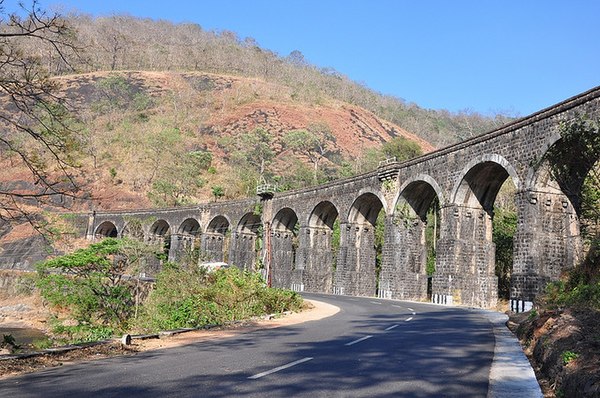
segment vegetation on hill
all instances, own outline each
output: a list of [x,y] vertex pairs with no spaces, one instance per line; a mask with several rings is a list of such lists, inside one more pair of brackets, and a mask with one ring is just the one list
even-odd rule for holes
[[[61,29],[42,33],[42,40],[54,39],[59,48],[38,45],[35,40],[8,40],[18,57],[34,60],[40,76],[59,76],[54,82],[54,97],[65,105],[60,126],[68,127],[70,152],[56,157],[80,168],[65,174],[94,200],[75,203],[74,209],[174,206],[223,197],[233,198],[252,194],[257,183],[264,181],[277,183],[283,189],[292,189],[372,170],[387,154],[380,147],[387,142],[391,145],[411,145],[409,141],[417,141],[421,149],[416,151],[406,150],[412,156],[432,149],[427,139],[440,146],[496,127],[509,119],[501,116],[490,118],[467,112],[456,114],[422,109],[397,98],[382,96],[328,68],[320,68],[308,63],[298,50],[284,57],[259,47],[252,38],[241,39],[231,32],[209,32],[194,24],[175,24],[126,16],[96,17],[76,14],[64,18],[43,14],[34,2],[28,16],[5,23],[5,30],[15,29],[15,21],[22,21],[21,27],[46,19]],[[3,178],[7,181],[22,173],[11,158],[12,176]],[[20,183],[35,191],[34,179],[18,178]],[[393,124],[400,124],[418,133],[420,138]],[[83,177],[75,178],[78,171]]]
[[[157,21],[122,15],[99,17],[77,14],[66,17],[67,23],[73,27],[83,52],[76,65],[78,72],[133,70],[156,71],[197,71],[255,78],[276,84],[276,90],[287,91],[286,95],[293,100],[317,104],[332,98],[364,108],[380,117],[416,134],[439,147],[463,140],[503,125],[512,118],[500,113],[489,117],[467,110],[456,113],[440,110],[423,109],[416,104],[391,96],[382,95],[330,68],[311,65],[297,49],[283,56],[262,48],[251,38],[241,38],[231,31],[207,31],[197,24],[187,23],[174,24],[167,21]],[[39,56],[53,74],[58,75],[72,73],[70,68],[57,56],[31,46],[26,49]]]

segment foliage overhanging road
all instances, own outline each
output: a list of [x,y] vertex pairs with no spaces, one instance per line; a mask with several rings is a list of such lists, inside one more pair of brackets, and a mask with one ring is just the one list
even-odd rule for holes
[[487,395],[489,371],[494,352],[494,336],[490,323],[476,312],[423,304],[340,296],[310,295],[305,296],[340,306],[341,312],[329,318],[281,328],[257,331],[218,341],[204,342],[176,348],[147,352],[135,356],[114,358],[68,366],[0,381],[0,397],[128,396],[227,397],[303,396],[318,397],[483,397]]

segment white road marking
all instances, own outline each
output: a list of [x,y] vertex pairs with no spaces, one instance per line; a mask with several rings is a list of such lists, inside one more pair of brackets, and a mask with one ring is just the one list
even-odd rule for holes
[[388,331],[393,329],[399,326],[400,325],[397,324],[393,325],[385,329],[385,331]]
[[407,310],[412,311],[414,311],[414,309],[410,308],[407,307]]
[[407,322],[412,320],[413,318],[414,317],[410,317],[405,320]]
[[401,309],[404,308],[398,305],[392,305],[392,307],[401,308]]
[[350,346],[363,341],[368,339],[374,336],[370,335],[368,335],[366,336],[351,342],[345,344],[345,346]]
[[258,379],[265,376],[294,366],[311,360],[314,358],[312,357],[305,357],[305,358],[292,362],[264,372],[248,377],[248,379]]
[[375,304],[381,305],[383,303],[371,301],[370,303]]

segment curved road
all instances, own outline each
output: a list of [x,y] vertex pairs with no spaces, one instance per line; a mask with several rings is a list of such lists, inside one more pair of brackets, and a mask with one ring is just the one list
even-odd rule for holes
[[486,318],[476,311],[423,304],[355,297],[305,294],[307,298],[323,301],[340,307],[341,311],[329,318],[280,328],[257,331],[218,341],[203,342],[175,348],[148,352],[128,357],[120,357],[67,366],[0,381],[0,397],[146,397],[150,396],[197,397],[282,397],[286,396],[331,397],[486,397],[495,341],[492,325]]

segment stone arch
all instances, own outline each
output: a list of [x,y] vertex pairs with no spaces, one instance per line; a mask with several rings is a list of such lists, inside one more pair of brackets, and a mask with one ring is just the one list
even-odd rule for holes
[[357,198],[354,201],[349,211],[348,218],[348,222],[358,224],[364,225],[368,223],[372,226],[374,226],[380,211],[384,208],[384,201],[377,195],[371,192],[367,192],[362,194]]
[[532,163],[528,169],[523,189],[533,189],[537,187],[540,182],[544,185],[546,185],[549,177],[548,171],[543,160],[548,151],[561,140],[560,130],[556,129],[552,134],[547,137],[539,151],[539,156]]
[[[548,146],[544,148],[543,154],[540,158],[529,170],[527,184],[529,189],[546,192],[565,197],[570,203],[579,216],[581,211],[580,194],[586,178],[594,167],[600,160],[598,156],[591,157],[583,151],[571,157],[571,153],[578,152],[576,148],[572,148],[572,145],[578,146],[576,138],[573,142],[569,142],[567,138],[561,137],[560,132],[557,132],[558,138],[552,141],[547,141]],[[552,167],[550,160],[544,157],[553,149],[558,149],[566,158],[560,160],[560,166],[562,177],[558,177],[560,181],[556,180],[551,171]]]
[[261,216],[251,212],[242,216],[236,227],[232,237],[229,258],[232,264],[243,270],[255,270],[262,245],[262,223]]
[[166,258],[158,258],[154,261],[150,261],[148,265],[150,270],[157,272],[162,265],[162,262],[168,258],[171,258],[171,226],[165,219],[157,219],[150,227],[148,231],[148,236],[147,238],[148,242],[156,244],[162,247],[162,251],[166,257]]
[[258,234],[259,230],[262,225],[261,216],[251,212],[245,214],[240,220],[236,228],[236,233],[240,234]]
[[340,260],[336,267],[335,282],[335,292],[341,294],[363,296],[372,296],[377,294],[378,274],[375,229],[379,214],[384,208],[384,203],[379,196],[371,192],[364,192],[355,199],[348,213],[347,222],[341,225],[340,234],[340,251],[339,256]]
[[455,204],[473,208],[482,208],[487,212],[491,214],[493,210],[493,205],[497,194],[505,180],[510,176],[517,189],[521,188],[522,184],[516,171],[506,159],[499,155],[495,154],[491,155],[484,155],[468,163],[459,174],[460,178],[454,187],[451,197],[451,201]]
[[381,207],[378,212],[382,209],[388,214],[387,202],[385,198],[382,193],[383,192],[377,191],[373,191],[367,188],[359,190],[358,195],[353,204],[354,206],[360,198],[371,198],[374,200],[376,197],[381,204]]
[[163,219],[159,219],[152,224],[149,230],[150,235],[156,237],[164,237],[169,235],[171,231],[170,225],[167,221]]
[[279,210],[273,219],[272,224],[272,230],[280,232],[287,232],[292,233],[298,221],[298,217],[295,211],[290,208],[286,208]]
[[200,235],[201,229],[200,223],[194,218],[188,218],[181,223],[178,229],[178,233],[183,235],[196,237],[196,236]]
[[[582,133],[591,127],[597,134],[597,127],[578,125],[586,121],[576,114],[564,125],[566,131],[556,125],[549,126],[549,133],[534,163],[529,166],[525,190],[521,194],[519,198],[522,211],[519,215],[518,225],[515,240],[513,273],[511,277],[511,309],[515,311],[525,311],[531,308],[535,297],[542,292],[547,281],[558,279],[563,271],[579,263],[584,252],[580,221],[582,206],[580,193],[586,178],[599,160],[596,153],[578,150],[582,137],[573,128],[585,127]],[[562,157],[558,159],[559,175],[553,175],[551,154],[554,150]]]
[[299,243],[296,266],[297,272],[301,274],[297,278],[302,282],[296,290],[305,290],[311,292],[332,293],[333,287],[333,273],[339,248],[333,244],[334,227],[339,233],[339,225],[335,223],[339,218],[339,211],[333,203],[328,201],[321,201],[313,208],[309,215],[305,225],[301,225],[300,233],[298,237]]
[[228,261],[228,252],[230,240],[230,221],[225,215],[217,215],[211,219],[207,226],[205,233],[201,235],[201,261]]
[[404,202],[409,204],[415,215],[417,215],[421,220],[426,221],[427,212],[436,197],[441,204],[444,200],[441,189],[434,179],[426,175],[420,175],[404,183],[401,187],[397,196],[392,214],[395,215],[399,203]]
[[328,227],[329,229],[333,229],[334,224],[339,215],[339,213],[335,205],[328,201],[323,201],[316,205],[311,212],[307,223],[309,227],[314,227],[321,228]]
[[[440,204],[445,203],[445,198],[442,190],[437,182],[431,176],[424,174],[420,174],[407,180],[402,184],[393,202],[395,207],[392,210],[392,215],[395,213],[397,204],[401,197],[408,197],[407,200],[415,210],[415,213],[419,213],[418,209],[420,209],[428,202],[428,198],[419,198],[419,194],[425,192],[428,196],[433,193],[434,197],[437,197]],[[426,186],[428,186],[434,191],[430,193],[430,189]]]
[[230,222],[228,218],[222,215],[218,215],[211,220],[207,226],[206,231],[208,233],[224,235],[229,231],[230,226]]
[[301,281],[301,277],[296,274],[296,257],[298,245],[297,229],[298,221],[298,217],[293,209],[285,207],[279,210],[276,214],[271,224],[271,232],[269,236],[265,238],[266,255],[265,260],[267,275],[267,280],[273,287],[282,288],[293,288],[292,284],[296,284]]
[[436,243],[439,236],[439,207],[443,200],[442,191],[436,181],[428,175],[421,174],[407,181],[401,186],[397,197],[395,201],[392,215],[386,219],[385,240],[383,253],[383,262],[380,275],[378,293],[381,298],[388,298],[418,300],[426,299],[432,287],[427,268],[428,258],[433,260],[436,253]]
[[179,226],[171,241],[171,249],[169,255],[169,261],[176,261],[180,259],[188,259],[188,261],[195,257],[197,253],[199,238],[201,234],[201,227],[199,222],[194,218],[191,217],[184,220]]
[[96,229],[94,235],[97,238],[104,238],[109,237],[114,238],[118,237],[118,231],[116,226],[114,222],[108,221],[103,221]]

